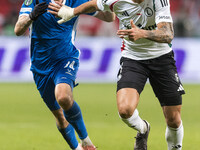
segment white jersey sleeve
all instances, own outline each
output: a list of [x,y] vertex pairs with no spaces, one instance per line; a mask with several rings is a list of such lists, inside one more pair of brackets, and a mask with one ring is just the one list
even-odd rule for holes
[[156,24],[157,24],[161,22],[173,22],[172,17],[170,11],[170,4],[169,0],[152,0],[154,1],[155,17]]
[[112,8],[113,4],[119,0],[97,0],[97,7],[102,11],[113,11]]

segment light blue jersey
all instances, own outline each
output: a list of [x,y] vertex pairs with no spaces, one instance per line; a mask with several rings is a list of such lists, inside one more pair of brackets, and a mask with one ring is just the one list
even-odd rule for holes
[[[76,29],[78,18],[79,17],[76,17],[67,22],[62,24],[58,24],[57,22],[60,18],[57,18],[53,15],[47,12],[40,16],[39,16],[37,20],[33,22],[31,28],[30,26],[31,48],[31,71],[44,75],[48,75],[54,68],[58,62],[70,57],[79,59],[78,58],[80,53],[78,49],[74,46],[74,42],[76,33]],[[25,0],[20,11],[20,15],[26,15],[30,14],[33,10],[35,5],[36,5],[36,0]],[[78,6],[88,1],[89,0],[63,0],[63,4],[64,4],[73,8]],[[40,3],[45,1],[48,3],[50,2],[55,3],[54,0],[39,0]]]

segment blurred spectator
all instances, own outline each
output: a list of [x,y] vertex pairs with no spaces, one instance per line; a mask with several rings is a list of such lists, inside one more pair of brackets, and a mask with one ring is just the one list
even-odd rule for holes
[[0,0],[0,7],[1,5],[0,14],[0,35],[14,35],[14,31],[13,33],[15,23],[16,23],[19,10],[23,1],[24,0]]
[[200,1],[198,0],[172,0],[170,1],[171,5],[171,9],[172,15],[174,19],[174,23],[175,35],[177,37],[192,37],[190,36],[198,37],[196,36],[200,37],[200,30],[197,26],[200,22]]

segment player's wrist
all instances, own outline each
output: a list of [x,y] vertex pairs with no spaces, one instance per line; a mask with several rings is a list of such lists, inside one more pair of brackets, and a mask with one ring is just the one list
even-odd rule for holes
[[77,16],[75,14],[75,8],[72,8],[71,11],[72,17],[73,17]]
[[69,20],[69,18],[73,18],[75,16],[74,13],[74,8],[69,7],[65,5],[63,5],[58,12],[58,16],[65,20]]
[[36,19],[32,13],[30,13],[29,16],[30,20],[35,21]]
[[61,24],[70,20],[74,17],[75,17],[74,12],[74,8],[69,7],[65,5],[63,5],[58,12],[58,17],[62,18],[59,20],[58,19],[58,24]]
[[29,14],[29,18],[33,21],[34,21],[41,15],[47,11],[48,4],[45,2],[41,2],[43,3],[38,3],[34,8],[32,12]]
[[148,36],[147,30],[141,29],[140,30],[141,34],[141,38],[146,38],[147,40]]

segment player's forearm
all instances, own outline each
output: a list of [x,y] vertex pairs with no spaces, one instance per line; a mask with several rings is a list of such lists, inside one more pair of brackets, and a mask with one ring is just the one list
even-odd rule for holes
[[110,22],[114,21],[116,17],[115,13],[107,11],[103,12],[104,11],[99,11],[97,15],[95,17],[101,20],[108,22]]
[[14,31],[17,36],[23,35],[26,31],[32,22],[32,20],[28,17],[30,16],[23,16],[19,17],[19,18],[15,26],[15,27]]
[[92,0],[94,1],[90,1],[79,6],[74,9],[74,13],[75,17],[77,15],[83,14],[90,13],[97,11],[98,9],[97,5],[96,0]]
[[174,34],[173,27],[172,23],[164,22],[158,24],[158,29],[149,31],[150,30],[146,30],[142,31],[144,32],[144,38],[154,41],[161,43],[171,43],[172,39],[173,41]]
[[111,12],[108,11],[104,12],[104,15],[105,21],[110,22],[114,21],[116,18],[116,16],[114,12]]

